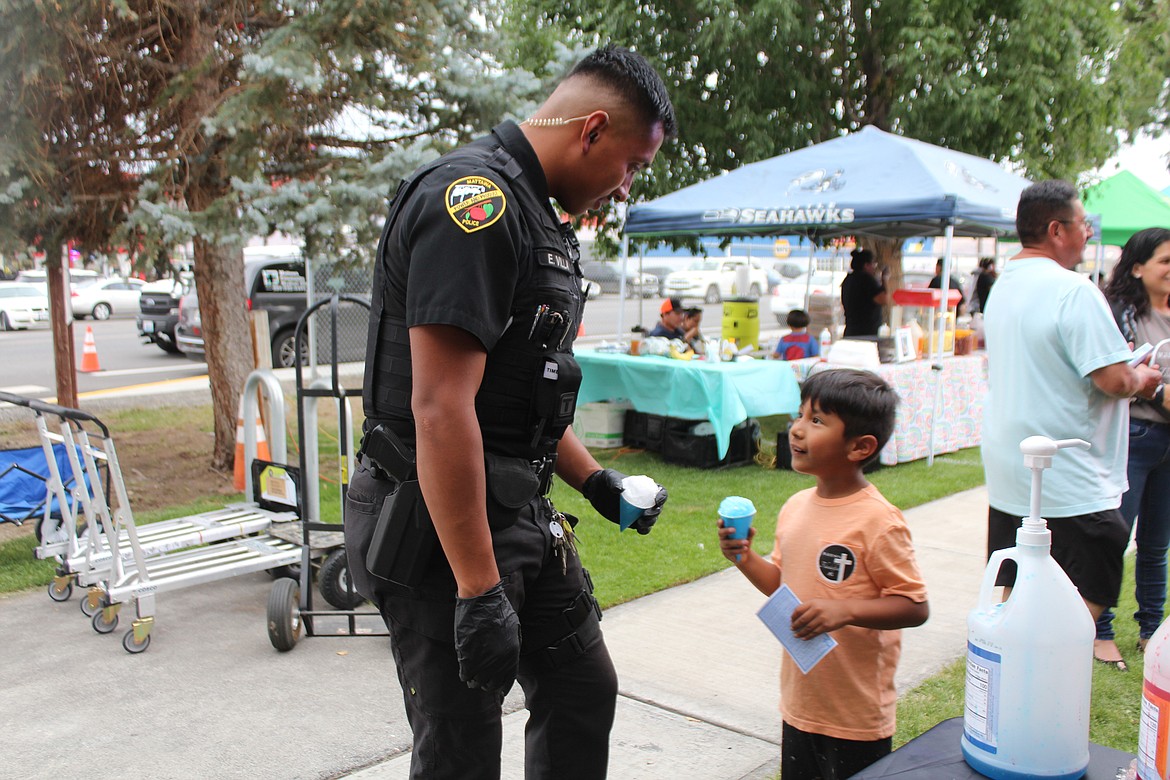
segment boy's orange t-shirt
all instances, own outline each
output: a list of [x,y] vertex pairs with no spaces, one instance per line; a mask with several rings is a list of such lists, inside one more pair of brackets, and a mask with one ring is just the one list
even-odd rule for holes
[[[916,602],[926,602],[926,588],[914,556],[909,529],[900,511],[872,485],[844,498],[828,499],[817,497],[814,487],[793,495],[779,512],[772,562],[781,569],[781,578],[803,603],[815,599],[874,598],[899,594]],[[901,648],[901,631],[869,629],[849,626],[830,633],[839,644],[805,675],[785,652],[781,667],[781,713],[784,721],[800,730],[843,739],[873,741],[894,735],[897,692],[893,682]]]

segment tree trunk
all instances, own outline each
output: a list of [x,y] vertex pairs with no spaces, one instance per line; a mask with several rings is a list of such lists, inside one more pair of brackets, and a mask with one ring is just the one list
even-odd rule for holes
[[244,290],[243,260],[238,249],[214,245],[196,237],[194,269],[213,407],[215,442],[212,458],[212,468],[230,472],[234,463],[237,420],[239,398],[251,366],[251,349]]
[[56,381],[56,401],[59,405],[75,409],[78,405],[76,373],[74,358],[72,316],[64,307],[70,305],[68,292],[65,286],[65,278],[63,265],[59,263],[48,267],[47,276],[50,307],[50,321],[53,338]]
[[[879,268],[890,268],[890,274],[885,285],[890,293],[904,286],[904,276],[902,264],[902,239],[896,239],[881,238],[867,240],[865,245],[873,251]],[[890,300],[883,308],[883,321],[889,324],[892,305],[892,296]]]
[[[215,440],[211,466],[217,470],[230,471],[234,464],[238,401],[251,364],[250,338],[245,301],[243,262],[240,250],[204,236],[194,238],[194,272],[213,407]],[[182,105],[183,126],[194,129],[182,151],[188,174],[184,188],[184,196],[188,209],[195,214],[206,213],[231,191],[222,150],[222,139],[204,132],[202,121],[212,113],[221,92],[216,69],[206,65],[216,58],[215,30],[208,19],[200,17],[185,40],[186,44],[180,57],[197,75],[191,80],[189,92]]]

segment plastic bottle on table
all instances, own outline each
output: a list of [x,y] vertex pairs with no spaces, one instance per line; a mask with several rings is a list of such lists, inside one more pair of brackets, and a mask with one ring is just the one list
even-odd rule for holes
[[832,336],[828,327],[824,327],[819,336],[820,347],[821,351],[821,357],[826,358],[832,342]]

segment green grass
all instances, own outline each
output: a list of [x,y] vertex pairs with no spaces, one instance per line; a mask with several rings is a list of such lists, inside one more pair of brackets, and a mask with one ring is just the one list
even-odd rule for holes
[[[1137,744],[1143,674],[1143,657],[1136,651],[1137,625],[1130,617],[1135,609],[1133,573],[1133,556],[1127,558],[1120,602],[1114,624],[1118,644],[1130,670],[1124,673],[1094,662],[1090,712],[1090,740],[1098,744],[1131,753],[1136,752]],[[945,719],[963,716],[965,659],[960,659],[901,698],[898,703],[896,732],[893,743],[896,748]]]
[[33,551],[36,546],[35,536],[27,536],[7,541],[0,545],[0,594],[41,586],[46,586],[52,579],[54,571],[54,562],[39,560],[34,557]]

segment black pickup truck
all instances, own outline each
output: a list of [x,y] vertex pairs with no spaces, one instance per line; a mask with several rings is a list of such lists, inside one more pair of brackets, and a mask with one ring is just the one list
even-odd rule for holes
[[136,318],[137,328],[140,336],[146,339],[146,343],[154,343],[166,352],[177,355],[180,351],[176,336],[176,328],[179,316],[179,299],[187,291],[189,281],[181,279],[164,279],[143,285],[139,302],[140,312]]

